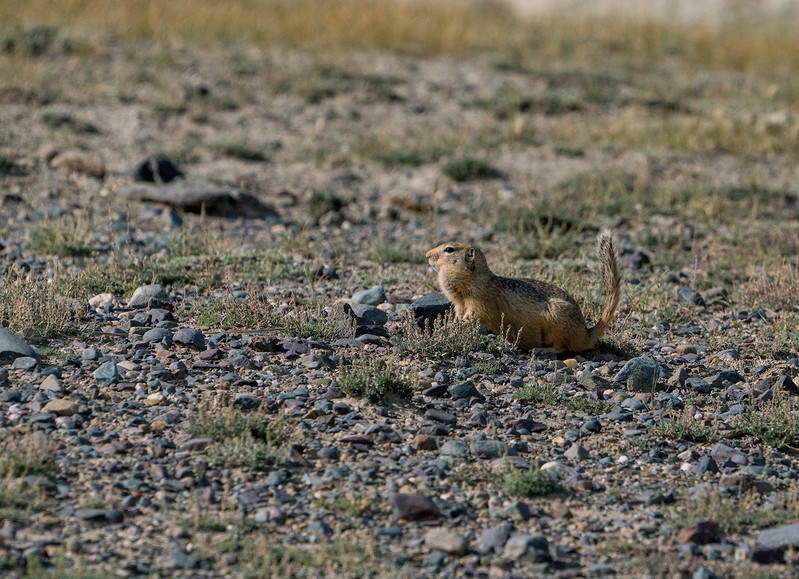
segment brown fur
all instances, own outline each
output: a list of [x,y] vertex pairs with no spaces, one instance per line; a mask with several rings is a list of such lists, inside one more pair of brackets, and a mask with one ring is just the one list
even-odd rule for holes
[[599,322],[589,328],[578,304],[567,292],[551,284],[536,280],[527,280],[499,277],[491,271],[481,250],[469,244],[452,242],[442,244],[426,253],[430,265],[438,272],[438,282],[443,292],[454,306],[456,318],[466,320],[477,320],[494,333],[502,335],[525,351],[535,348],[552,348],[566,352],[578,352],[591,349],[605,332],[613,317],[620,301],[620,278],[616,255],[609,232],[603,232],[598,238],[597,251],[602,267],[602,279],[605,298]]

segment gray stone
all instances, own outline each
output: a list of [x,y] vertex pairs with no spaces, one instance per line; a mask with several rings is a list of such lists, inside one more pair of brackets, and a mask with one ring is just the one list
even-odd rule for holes
[[608,414],[602,415],[602,418],[612,421],[617,421],[619,422],[632,420],[633,415],[619,406],[615,406]]
[[639,411],[646,409],[646,405],[641,401],[635,398],[631,397],[622,401],[621,407],[628,410]]
[[566,458],[584,460],[590,458],[590,452],[577,443],[573,443],[569,449],[565,451],[564,455]]
[[19,390],[13,389],[8,389],[0,393],[0,402],[4,402],[13,403],[18,402],[22,400],[22,394]]
[[433,500],[427,497],[421,495],[406,493],[398,493],[391,496],[390,501],[393,514],[396,519],[409,520],[421,520],[441,517],[443,515]]
[[309,533],[318,537],[329,536],[333,534],[333,530],[328,524],[321,520],[316,520],[309,525],[308,528]]
[[679,288],[677,297],[680,302],[686,304],[691,304],[699,306],[704,306],[705,302],[702,296],[691,288],[686,286],[684,286]]
[[506,559],[518,560],[530,563],[537,563],[548,562],[552,560],[547,539],[543,536],[518,533],[512,536],[507,542],[504,548],[503,555]]
[[373,325],[381,326],[387,323],[388,319],[388,315],[383,311],[376,307],[366,304],[353,304],[352,309],[359,325],[375,326]]
[[446,424],[454,425],[456,423],[457,419],[455,415],[442,411],[434,409],[428,409],[425,413],[425,418]]
[[626,385],[629,390],[639,392],[648,392],[655,389],[660,373],[660,369],[654,359],[648,356],[641,356],[629,360],[613,379],[614,383],[619,384]]
[[444,527],[439,527],[428,530],[424,537],[425,544],[431,549],[438,550],[451,555],[462,556],[466,554],[468,550],[468,542],[463,536]]
[[148,304],[150,299],[155,299],[161,301],[167,301],[167,295],[163,287],[158,284],[151,284],[149,285],[141,286],[136,289],[128,302],[127,307],[134,308],[146,307]]
[[372,306],[376,306],[386,301],[385,289],[381,284],[367,289],[356,292],[352,297],[351,300],[354,305],[363,304]]
[[173,342],[191,346],[198,349],[204,349],[206,345],[206,341],[203,332],[199,330],[190,328],[181,328],[176,331],[172,337]]
[[763,547],[770,549],[782,547],[799,547],[799,522],[787,525],[783,525],[762,530],[758,539],[758,543]]
[[171,560],[168,566],[172,569],[194,569],[198,567],[199,563],[196,557],[192,554],[188,553],[181,547],[176,547],[173,552]]
[[437,293],[435,294],[429,294],[422,297],[411,303],[410,308],[414,316],[416,323],[421,327],[429,326],[436,318],[445,314],[453,308],[443,293]]
[[477,439],[472,441],[471,446],[471,451],[474,456],[486,459],[494,459],[499,457],[508,455],[510,452],[507,444],[501,441],[490,439]]
[[26,356],[20,356],[20,357],[15,358],[11,366],[12,369],[19,370],[31,371],[35,369],[39,364],[39,359],[34,357]]
[[685,387],[696,391],[702,393],[709,393],[711,389],[709,383],[705,379],[697,377],[692,377],[684,379],[684,385]]
[[46,377],[39,386],[40,389],[56,393],[60,393],[64,390],[60,379],[54,375],[51,374]]
[[696,474],[701,475],[707,473],[711,473],[715,474],[720,472],[718,465],[711,455],[705,455],[699,459],[697,463],[693,469]]
[[75,509],[74,516],[82,520],[113,523],[118,523],[122,522],[124,517],[121,512],[115,509],[89,508]]
[[102,385],[106,386],[119,381],[120,377],[118,372],[116,363],[112,360],[109,360],[96,369],[93,374],[94,379],[98,381]]
[[477,398],[483,401],[485,398],[477,389],[471,381],[467,381],[452,386],[448,389],[448,393],[454,398],[457,399],[466,398],[464,399]]
[[512,528],[511,524],[507,523],[502,523],[500,525],[483,530],[478,540],[478,551],[482,556],[492,552],[499,553],[501,552],[510,535]]
[[27,357],[35,359],[38,365],[39,357],[35,350],[19,336],[5,328],[0,328],[0,364],[6,364],[15,360],[21,357]]
[[469,448],[467,444],[460,440],[448,440],[442,444],[439,450],[439,453],[444,456],[452,456],[461,458],[469,455]]
[[164,340],[170,341],[172,337],[172,331],[162,328],[152,328],[144,333],[141,340],[146,343],[160,342]]
[[167,184],[138,183],[120,188],[120,194],[124,199],[164,204],[193,213],[203,212],[207,215],[230,218],[240,217],[257,219],[274,217],[278,215],[275,209],[249,193],[235,189],[227,188],[203,180],[177,180]]
[[502,514],[506,517],[516,521],[524,522],[532,518],[533,514],[529,506],[525,503],[521,501],[514,501],[502,510]]
[[285,483],[289,477],[288,472],[282,469],[278,469],[270,472],[267,476],[265,482],[266,485],[272,487],[278,486]]

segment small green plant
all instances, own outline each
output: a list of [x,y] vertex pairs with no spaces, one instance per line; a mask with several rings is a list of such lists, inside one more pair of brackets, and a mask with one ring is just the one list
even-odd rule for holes
[[606,400],[599,400],[583,396],[569,398],[565,401],[565,405],[568,410],[577,413],[581,413],[593,416],[605,414],[609,412],[612,408],[612,403]]
[[90,122],[81,119],[75,116],[71,113],[67,111],[57,110],[44,111],[41,118],[43,123],[50,128],[55,129],[66,128],[76,133],[91,135],[100,133],[99,128]]
[[494,178],[498,177],[500,173],[488,163],[482,160],[471,157],[458,158],[453,159],[446,163],[443,169],[444,173],[453,180],[457,182],[463,182],[471,180]]
[[324,497],[318,501],[318,507],[337,513],[341,513],[354,517],[359,517],[368,511],[373,501],[367,496],[350,492],[343,495],[337,496],[334,500]]
[[799,521],[799,501],[794,494],[782,496],[776,504],[764,503],[758,493],[751,491],[731,498],[724,497],[717,492],[704,493],[696,500],[687,499],[681,504],[676,505],[671,518],[675,527],[683,527],[701,520],[711,520],[717,523],[724,534],[740,533],[750,529],[759,529]]
[[363,397],[374,403],[383,403],[389,396],[401,399],[409,399],[413,394],[413,388],[409,381],[399,375],[398,371],[376,358],[362,354],[354,357],[350,365],[342,367],[338,374],[338,381],[342,390],[350,396]]
[[310,213],[315,220],[330,212],[338,212],[346,206],[347,202],[335,193],[331,191],[314,191],[309,200],[309,209]]
[[244,545],[241,554],[241,559],[245,564],[244,577],[250,579],[258,577],[288,577],[307,576],[309,568],[317,571],[316,576],[333,576],[338,574],[344,576],[384,576],[389,571],[384,568],[371,543],[364,543],[356,539],[344,539],[331,542],[323,546],[304,546],[276,545],[264,538]]
[[211,439],[211,443],[207,450],[208,457],[213,463],[228,466],[241,466],[258,469],[277,464],[281,461],[280,449],[287,437],[285,425],[281,418],[258,412],[245,414],[229,406],[219,408],[204,408],[188,423],[187,431],[193,436]]
[[228,287],[219,294],[213,295],[210,301],[197,300],[193,303],[191,312],[199,325],[207,328],[230,329],[261,329],[274,326],[275,318],[272,305],[258,288],[251,287],[246,290],[246,297],[235,297],[232,289]]
[[414,167],[422,165],[427,161],[420,151],[414,148],[401,148],[380,152],[375,155],[375,160],[386,166],[410,166]]
[[43,497],[41,492],[29,486],[25,485],[9,476],[5,476],[0,479],[0,520],[9,521],[22,521],[28,519],[32,511],[40,507],[43,502]]
[[762,408],[757,408],[750,406],[737,423],[738,430],[743,434],[753,436],[759,439],[764,443],[779,450],[799,448],[799,420],[796,406],[788,395],[782,394],[776,396]]
[[421,328],[412,317],[408,316],[402,322],[400,330],[396,335],[392,337],[392,342],[400,354],[411,354],[423,356],[443,355],[448,356],[459,356],[472,352],[483,351],[496,354],[514,351],[513,340],[507,341],[496,335],[481,333],[479,326],[473,323],[456,319],[453,313],[448,313],[435,319],[432,323],[425,323]]
[[52,451],[47,447],[23,438],[22,441],[4,443],[0,455],[0,479],[10,477],[18,477],[30,475],[37,475],[48,476],[54,473],[56,469],[56,462]]
[[799,355],[799,315],[792,314],[788,314],[782,317],[764,332],[764,341],[769,351],[782,356],[793,357]]
[[370,259],[375,262],[381,264],[394,264],[405,263],[420,264],[426,262],[425,252],[403,243],[395,241],[379,241],[372,249],[370,255]]
[[18,163],[15,158],[4,154],[0,154],[0,176],[17,176],[25,174],[25,170]]
[[33,251],[40,254],[56,255],[65,257],[90,255],[92,251],[92,240],[91,221],[86,215],[81,214],[77,215],[65,215],[56,219],[45,219],[40,226],[31,232],[31,243]]
[[334,311],[329,311],[320,303],[312,303],[308,304],[299,304],[275,320],[276,324],[291,336],[305,338],[313,338],[324,341],[333,341],[339,339],[353,338],[355,331],[355,322],[349,315],[339,315]]
[[19,332],[26,328],[31,328],[44,337],[51,337],[58,334],[74,332],[82,320],[87,310],[86,298],[80,277],[63,276],[58,270],[52,280],[38,278],[32,273],[27,273],[16,267],[10,267],[0,283],[0,325],[8,326],[12,331]]
[[532,497],[543,496],[563,491],[563,489],[547,472],[534,468],[524,470],[513,467],[509,467],[500,473],[497,478],[497,484],[509,495],[513,496]]
[[529,405],[557,406],[563,402],[564,398],[558,390],[549,386],[535,384],[537,385],[526,386],[518,390],[514,394],[514,398],[521,403]]
[[226,156],[246,161],[257,162],[267,161],[268,158],[263,149],[249,144],[245,142],[234,141],[215,144],[213,148],[222,154]]
[[717,439],[718,435],[715,427],[708,426],[693,417],[690,412],[683,412],[682,414],[663,421],[651,427],[649,431],[652,436],[684,441],[689,442],[711,442]]

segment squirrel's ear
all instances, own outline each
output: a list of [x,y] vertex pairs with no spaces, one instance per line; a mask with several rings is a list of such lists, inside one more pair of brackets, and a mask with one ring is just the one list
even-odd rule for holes
[[466,252],[465,257],[466,262],[470,262],[474,261],[475,253],[475,248],[473,247],[469,247]]

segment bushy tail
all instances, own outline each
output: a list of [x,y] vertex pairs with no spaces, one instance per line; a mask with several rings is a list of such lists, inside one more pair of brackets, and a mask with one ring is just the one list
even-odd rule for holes
[[614,248],[610,231],[605,230],[598,236],[597,245],[597,252],[602,268],[602,277],[604,300],[600,319],[596,325],[589,329],[589,337],[593,345],[603,335],[612,320],[618,307],[621,298],[620,277],[616,252]]

